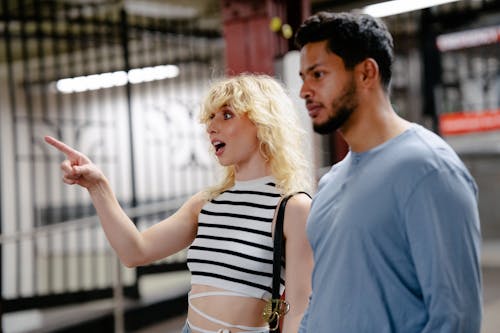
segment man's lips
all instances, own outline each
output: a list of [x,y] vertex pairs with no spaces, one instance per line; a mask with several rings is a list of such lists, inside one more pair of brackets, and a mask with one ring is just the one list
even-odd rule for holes
[[310,102],[306,102],[306,107],[308,111],[308,113],[311,118],[315,118],[318,115],[322,108],[322,105],[319,103]]

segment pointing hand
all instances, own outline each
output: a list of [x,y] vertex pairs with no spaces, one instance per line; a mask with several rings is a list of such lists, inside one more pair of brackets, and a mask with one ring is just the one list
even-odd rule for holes
[[45,136],[45,141],[66,155],[66,160],[61,163],[61,169],[63,173],[63,179],[64,183],[72,185],[77,184],[88,189],[96,185],[105,178],[101,170],[94,164],[91,161],[87,156],[62,142],[50,136]]

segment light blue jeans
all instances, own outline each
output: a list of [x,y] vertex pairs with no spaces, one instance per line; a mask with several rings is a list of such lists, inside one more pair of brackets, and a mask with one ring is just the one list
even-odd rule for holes
[[[186,323],[183,328],[182,333],[192,333],[192,331],[189,326],[188,323]],[[251,332],[252,333],[269,333],[269,331],[267,330],[265,331],[257,331],[259,332],[255,331]]]

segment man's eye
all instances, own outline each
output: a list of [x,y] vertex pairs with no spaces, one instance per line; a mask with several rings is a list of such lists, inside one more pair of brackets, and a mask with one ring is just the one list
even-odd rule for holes
[[324,74],[323,72],[317,71],[315,72],[313,72],[313,77],[316,78],[321,78]]

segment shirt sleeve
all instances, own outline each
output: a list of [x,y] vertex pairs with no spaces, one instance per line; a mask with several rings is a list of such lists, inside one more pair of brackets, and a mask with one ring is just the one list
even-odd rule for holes
[[435,170],[426,175],[417,185],[408,200],[404,211],[406,230],[412,258],[414,262],[417,276],[428,315],[428,320],[422,333],[436,332],[445,333],[479,332],[482,313],[480,257],[480,246],[481,238],[475,186],[473,179],[457,170]]

